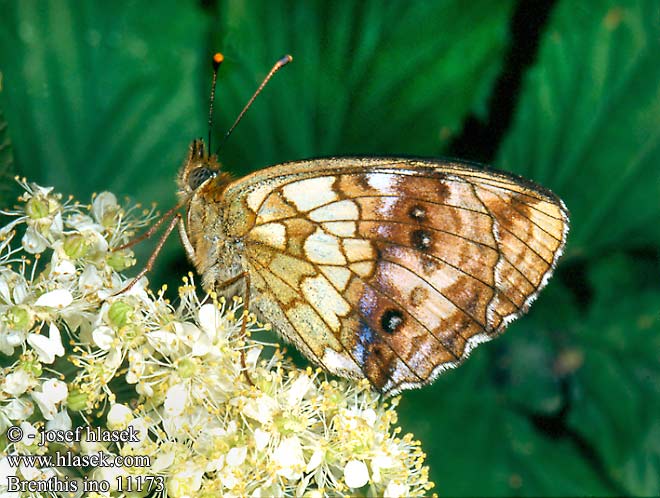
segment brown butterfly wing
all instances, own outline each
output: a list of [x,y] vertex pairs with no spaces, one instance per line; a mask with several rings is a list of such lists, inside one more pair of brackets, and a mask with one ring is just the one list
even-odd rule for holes
[[430,383],[441,372],[460,363],[474,346],[495,336],[526,309],[548,279],[564,246],[568,227],[567,212],[561,201],[549,192],[524,180],[461,163],[404,159],[342,158],[285,164],[264,170],[231,185],[225,194],[235,235],[244,239],[246,266],[252,277],[258,310],[309,358],[337,375],[368,378],[376,388],[388,394]]

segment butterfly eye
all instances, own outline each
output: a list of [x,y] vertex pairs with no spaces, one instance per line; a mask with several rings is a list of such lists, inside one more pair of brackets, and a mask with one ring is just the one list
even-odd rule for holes
[[195,190],[203,183],[209,178],[216,176],[216,172],[208,168],[204,167],[198,167],[190,172],[188,179],[188,183],[191,189]]

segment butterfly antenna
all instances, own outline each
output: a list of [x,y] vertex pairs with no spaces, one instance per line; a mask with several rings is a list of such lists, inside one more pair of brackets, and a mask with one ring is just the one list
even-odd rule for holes
[[208,151],[212,150],[211,143],[212,136],[213,114],[216,86],[217,76],[219,68],[225,57],[219,52],[213,56],[213,74],[210,95],[209,107],[208,126]]
[[246,112],[274,74],[287,64],[291,62],[294,58],[290,55],[285,55],[276,62],[264,79],[240,113],[233,124],[223,138],[221,146],[231,134]]

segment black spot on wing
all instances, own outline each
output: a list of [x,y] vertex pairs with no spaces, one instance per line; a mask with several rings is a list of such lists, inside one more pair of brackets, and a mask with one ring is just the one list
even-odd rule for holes
[[394,309],[387,309],[383,314],[381,318],[381,326],[383,330],[389,334],[393,334],[400,328],[404,321],[403,316],[400,310]]

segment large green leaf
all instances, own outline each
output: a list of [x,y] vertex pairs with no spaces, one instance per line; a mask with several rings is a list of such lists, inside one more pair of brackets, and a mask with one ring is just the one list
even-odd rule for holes
[[5,0],[1,2],[0,49],[4,79],[4,105],[19,172],[31,179],[74,194],[83,200],[91,191],[107,190],[131,194],[146,202],[173,195],[173,179],[176,169],[183,160],[189,139],[204,130],[204,109],[198,98],[199,80],[208,76],[200,65],[200,47],[209,23],[192,2],[159,1],[157,15],[148,14],[140,2],[128,0],[117,2],[82,2],[67,0],[18,2]]
[[[32,178],[83,195],[102,188],[136,195],[144,202],[172,197],[172,179],[192,137],[206,135],[205,105],[210,64],[206,56],[221,47],[228,61],[222,69],[218,93],[219,130],[226,129],[275,59],[287,51],[295,55],[295,62],[270,85],[222,152],[233,171],[244,172],[275,162],[316,155],[347,153],[391,153],[430,154],[439,152],[468,112],[483,110],[507,41],[507,23],[512,1],[495,4],[482,0],[469,6],[455,0],[417,4],[406,2],[312,2],[302,7],[293,2],[219,2],[215,25],[193,3],[159,2],[156,15],[146,15],[139,3],[127,0],[118,3],[58,1],[46,2],[4,0],[0,48],[7,95],[5,99],[20,171]],[[210,30],[218,40],[209,46],[203,43]]]
[[[660,494],[660,420],[657,416],[660,412],[660,287],[660,274],[657,263],[617,255],[595,264],[590,276],[596,293],[593,306],[585,318],[575,326],[574,340],[584,352],[584,366],[577,371],[575,380],[577,399],[570,419],[573,427],[584,435],[600,454],[610,475],[622,485],[630,495],[647,496]],[[654,275],[656,282],[648,282],[644,275]]]
[[542,436],[526,417],[517,410],[508,397],[507,381],[498,376],[498,356],[479,349],[465,365],[438,380],[435,385],[422,391],[408,394],[401,405],[402,424],[412,430],[424,443],[437,491],[442,496],[512,496],[611,495],[614,491],[607,487],[584,459],[574,444],[568,439],[555,440]]
[[277,76],[226,145],[222,155],[232,169],[243,172],[277,162],[305,157],[344,154],[438,154],[455,132],[461,129],[463,118],[471,111],[482,112],[495,77],[500,68],[507,41],[507,25],[512,3],[480,0],[468,4],[454,0],[430,2],[385,2],[369,0],[361,2],[308,2],[305,8],[297,8],[298,2],[261,2],[257,4],[234,1],[219,2],[218,45],[229,55],[228,67],[222,69],[218,90],[221,128],[226,128],[273,62],[284,53],[292,53],[295,61]]
[[514,125],[500,152],[499,164],[552,187],[566,202],[572,214],[572,232],[569,238],[570,253],[590,254],[616,244],[642,244],[660,240],[660,122],[660,38],[658,34],[658,3],[654,0],[613,0],[577,3],[565,0],[559,3],[542,44],[538,61],[525,80]]

